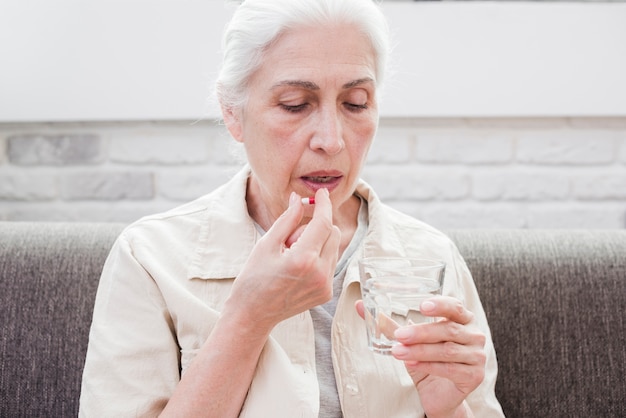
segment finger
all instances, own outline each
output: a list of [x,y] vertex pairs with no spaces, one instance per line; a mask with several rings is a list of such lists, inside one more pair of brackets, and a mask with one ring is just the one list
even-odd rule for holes
[[355,308],[359,316],[363,319],[365,318],[365,311],[364,304],[362,300],[357,300],[355,303]]
[[332,216],[332,204],[330,199],[330,195],[328,189],[324,188],[317,190],[315,194],[315,206],[313,214],[314,218],[323,214],[327,214]]
[[[276,241],[274,242],[285,244],[288,248],[297,238],[293,240],[292,236],[294,232],[298,227],[302,219],[304,212],[301,202],[301,197],[296,193],[292,191],[289,201],[289,205],[286,211],[282,213],[265,235],[263,239],[271,239]],[[290,241],[289,245],[286,244]]]
[[460,324],[468,324],[473,320],[474,314],[466,308],[461,301],[453,297],[441,296],[430,298],[421,303],[420,310],[423,315],[431,317],[441,317]]
[[322,266],[326,266],[329,279],[332,282],[339,257],[339,248],[341,240],[341,233],[338,227],[332,225],[332,230],[323,246],[319,257],[319,261]]
[[445,363],[455,363],[471,365],[484,364],[486,357],[483,347],[475,345],[465,345],[452,342],[434,344],[423,344],[407,345],[401,344],[395,345],[392,349],[392,353],[397,359],[407,361]]
[[332,215],[332,204],[330,200],[329,194],[327,189],[319,189],[315,195],[315,207],[312,218],[296,243],[291,247],[300,246],[319,252],[320,254],[333,230]]
[[378,311],[376,317],[377,331],[389,340],[393,340],[395,331],[399,328],[398,322],[396,322],[389,316],[385,312]]
[[[398,329],[398,325],[395,321],[385,314],[379,311],[376,319],[378,332],[386,337],[386,338],[391,340],[394,339],[394,331]],[[370,312],[365,310],[364,305],[362,300],[358,300],[355,304],[355,307],[359,316],[363,319],[365,319],[367,315],[368,320],[372,320]]]
[[297,228],[287,239],[285,242],[286,247],[289,248],[297,241],[306,227],[306,225],[301,225],[297,227]]
[[449,342],[466,345],[484,346],[486,339],[485,335],[476,328],[472,326],[462,325],[458,323],[446,320],[433,323],[410,325],[399,328],[394,335],[397,340],[403,344],[407,345],[422,344],[433,344]]
[[469,393],[479,386],[483,380],[485,375],[485,368],[484,364],[443,363],[435,362],[414,362],[409,363],[405,362],[407,369],[412,376],[425,376],[425,375],[442,377],[454,382],[455,386],[464,393]]
[[332,225],[330,233],[327,238],[320,252],[320,257],[323,259],[333,261],[333,266],[337,264],[339,253],[339,248],[341,240],[341,233],[340,229],[336,226]]

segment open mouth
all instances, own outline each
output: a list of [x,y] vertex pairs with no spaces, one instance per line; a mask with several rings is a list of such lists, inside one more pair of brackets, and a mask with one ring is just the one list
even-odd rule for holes
[[317,183],[322,183],[322,184],[326,183],[330,183],[337,179],[337,177],[331,176],[317,176],[315,177],[302,177],[307,181]]
[[340,173],[336,175],[314,175],[302,176],[301,180],[306,184],[307,188],[313,192],[317,191],[318,189],[325,188],[331,191],[339,185],[343,177]]

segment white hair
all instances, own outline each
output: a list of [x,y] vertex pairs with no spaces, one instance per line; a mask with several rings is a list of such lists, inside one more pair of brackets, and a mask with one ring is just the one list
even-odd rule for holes
[[285,31],[305,26],[317,26],[333,24],[354,24],[370,42],[374,51],[376,60],[375,76],[378,89],[381,90],[390,51],[389,29],[385,18],[377,3],[373,0],[245,0],[237,9],[225,30],[222,44],[223,50],[223,63],[216,82],[215,89],[219,103],[226,108],[236,108],[244,106],[247,100],[248,80],[262,63],[264,51]]

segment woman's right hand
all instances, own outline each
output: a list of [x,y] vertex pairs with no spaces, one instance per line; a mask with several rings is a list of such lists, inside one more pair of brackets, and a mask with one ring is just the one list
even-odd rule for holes
[[332,224],[332,209],[328,191],[318,190],[312,219],[305,227],[299,226],[304,214],[300,196],[292,194],[289,207],[279,218],[254,248],[244,268],[233,284],[230,296],[225,302],[220,318],[183,376],[163,412],[163,416],[189,416],[234,417],[238,416],[247,395],[260,354],[273,327],[281,321],[329,300],[332,295],[332,283],[335,266],[337,262],[341,231]]
[[291,194],[288,208],[276,221],[254,248],[241,272],[234,282],[231,294],[224,307],[223,314],[249,315],[249,320],[254,321],[259,332],[266,334],[279,322],[328,301],[332,296],[332,284],[334,272],[337,263],[340,240],[340,230],[332,223],[332,206],[328,191],[320,188],[315,195],[315,206],[312,218],[307,225],[299,226],[304,214],[300,196],[295,193]]

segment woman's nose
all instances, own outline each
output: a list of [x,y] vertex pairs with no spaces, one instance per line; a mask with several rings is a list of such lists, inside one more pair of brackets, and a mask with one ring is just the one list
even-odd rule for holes
[[320,111],[319,116],[315,121],[314,132],[310,145],[313,150],[321,150],[330,155],[334,155],[340,152],[344,148],[345,144],[343,139],[342,124],[337,111],[325,109],[327,110]]

